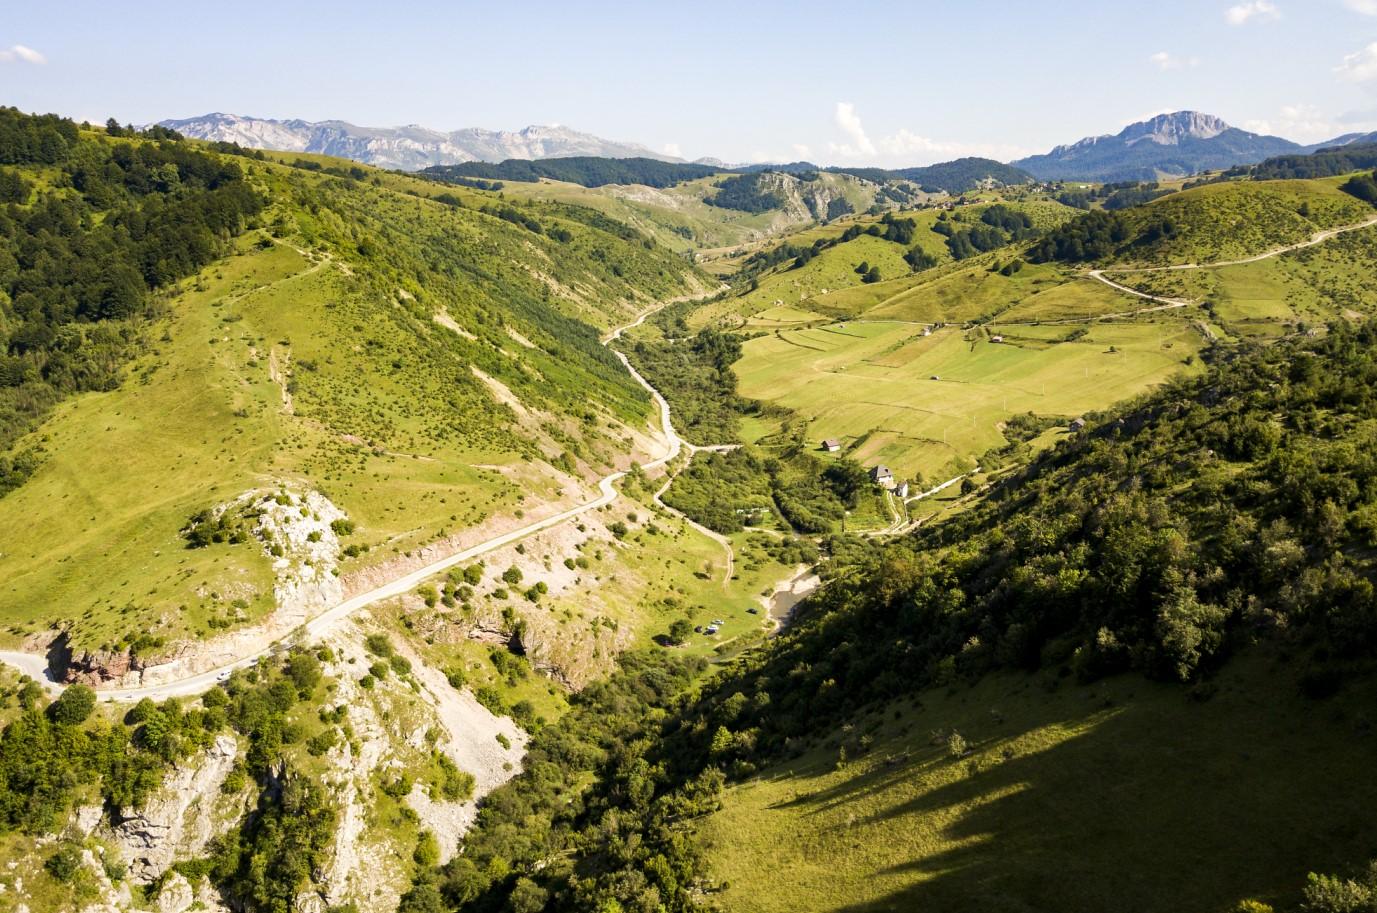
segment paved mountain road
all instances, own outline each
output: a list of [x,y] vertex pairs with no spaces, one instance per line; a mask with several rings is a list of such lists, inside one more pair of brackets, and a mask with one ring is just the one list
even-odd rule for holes
[[[234,670],[251,666],[263,656],[282,650],[299,636],[309,639],[322,636],[343,620],[368,605],[406,593],[430,577],[459,564],[612,503],[620,495],[614,485],[627,474],[619,470],[598,481],[599,497],[547,518],[528,524],[449,555],[370,590],[338,603],[307,622],[299,631],[272,644],[266,648],[219,667],[169,682],[126,688],[97,690],[102,699],[109,701],[136,702],[146,697],[156,701],[172,697],[195,695],[207,690]],[[643,465],[642,469],[653,469],[669,463],[688,447],[673,428],[671,410],[667,401],[630,363],[626,355],[613,351],[634,379],[650,393],[659,410],[664,446],[664,455]],[[51,690],[59,690],[62,686],[49,680],[46,657],[15,651],[0,651],[0,661],[44,682]],[[602,340],[605,345],[618,338],[624,331],[640,325],[648,316],[676,301],[668,301],[646,311],[634,321],[616,329]],[[728,581],[732,566],[731,546],[727,541]]]

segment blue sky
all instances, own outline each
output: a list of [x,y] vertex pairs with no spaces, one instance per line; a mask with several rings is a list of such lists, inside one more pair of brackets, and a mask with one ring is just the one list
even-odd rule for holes
[[974,153],[1004,159],[1104,132],[1159,111],[1191,108],[1219,115],[1237,126],[1308,142],[1377,125],[1377,0],[1128,0],[836,2],[703,2],[690,4],[589,2],[335,2],[239,0],[233,3],[9,1],[0,16],[0,103],[96,120],[111,116],[138,123],[217,110],[266,117],[338,118],[373,127],[415,123],[443,130],[469,126],[513,129],[533,123],[558,123],[695,157],[709,154],[733,161],[806,158],[823,163],[921,164]]

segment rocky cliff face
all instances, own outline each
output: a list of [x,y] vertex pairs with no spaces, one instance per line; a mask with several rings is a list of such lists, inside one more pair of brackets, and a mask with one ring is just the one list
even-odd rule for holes
[[1118,135],[1128,146],[1144,140],[1162,145],[1177,145],[1184,139],[1208,140],[1223,133],[1231,127],[1219,117],[1192,111],[1185,111],[1172,114],[1165,114],[1131,125]]
[[47,653],[49,668],[58,680],[92,685],[113,684],[124,688],[156,684],[212,669],[264,650],[307,620],[344,599],[343,582],[336,574],[341,546],[332,524],[346,515],[318,490],[297,491],[286,486],[272,491],[252,491],[215,508],[215,517],[235,511],[251,518],[255,543],[273,558],[275,610],[256,625],[203,641],[181,641],[138,655],[128,650],[72,650],[64,633],[47,643],[35,637],[25,644],[27,651]]
[[506,159],[537,159],[572,156],[641,157],[678,161],[639,144],[613,141],[557,125],[527,127],[514,132],[467,128],[447,133],[413,125],[394,128],[364,128],[342,121],[271,120],[216,112],[193,118],[164,120],[161,124],[192,138],[236,143],[252,148],[317,153],[347,158],[381,167],[409,170],[474,161],[499,162]]
[[186,763],[178,765],[169,773],[160,789],[142,805],[118,810],[102,834],[118,847],[129,866],[129,878],[136,884],[149,884],[168,870],[174,862],[201,854],[213,838],[237,823],[247,809],[251,793],[245,790],[236,795],[224,795],[221,789],[238,756],[238,744],[232,736],[220,735],[208,750]]

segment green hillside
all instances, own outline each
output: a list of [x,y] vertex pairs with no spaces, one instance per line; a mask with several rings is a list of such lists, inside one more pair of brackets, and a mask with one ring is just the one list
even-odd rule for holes
[[[470,842],[471,852],[424,884],[475,911],[537,889],[558,909],[624,908],[652,897],[667,910],[903,910],[930,905],[941,909],[1180,910],[1342,909],[1342,895],[1365,897],[1363,869],[1377,844],[1371,784],[1374,615],[1371,528],[1374,336],[1367,326],[1256,351],[1110,414],[1008,478],[968,512],[845,562],[795,626],[763,649],[745,655],[701,692],[662,712],[663,688],[676,672],[633,665],[541,741],[541,764],[495,796]],[[599,776],[570,815],[559,797],[581,762]],[[601,747],[596,760],[576,761],[581,745]],[[496,858],[522,874],[493,875]]]
[[[0,107],[0,859],[0,912],[231,909],[239,913],[906,913],[910,911],[1372,913],[1377,904],[1377,342],[1377,175],[1334,173],[1362,150],[1162,186],[1050,186],[984,159],[900,172],[791,165],[736,169],[590,157],[390,173],[341,159],[186,140],[166,129],[89,125]],[[67,683],[42,683],[43,655]],[[960,196],[915,183],[943,178]]]
[[255,544],[219,540],[191,549],[183,531],[195,515],[253,491],[323,492],[349,520],[337,571],[347,585],[354,571],[396,559],[459,530],[545,502],[573,498],[576,484],[628,460],[628,436],[649,418],[650,400],[598,342],[599,332],[663,298],[701,290],[707,283],[681,259],[595,212],[565,205],[514,205],[477,192],[437,202],[419,194],[438,185],[407,178],[387,178],[349,163],[232,157],[145,136],[118,138],[58,125],[70,137],[50,162],[7,164],[1,169],[34,188],[18,216],[61,205],[79,212],[175,204],[192,191],[174,189],[126,204],[97,197],[108,185],[79,177],[88,164],[152,150],[236,171],[263,206],[208,241],[202,265],[146,280],[150,288],[124,316],[49,310],[58,339],[77,334],[126,340],[95,383],[66,381],[59,359],[34,357],[22,292],[31,270],[22,259],[0,304],[8,346],[7,403],[57,402],[22,425],[3,459],[21,484],[0,499],[0,541],[24,544],[0,555],[0,621],[9,640],[56,626],[69,628],[76,646],[117,648],[137,637],[143,649],[256,621],[274,606],[274,558]]
[[660,244],[675,250],[694,251],[707,258],[728,249],[805,229],[821,219],[838,218],[847,213],[865,213],[879,202],[882,207],[897,208],[899,203],[880,199],[880,186],[847,174],[813,173],[805,178],[774,172],[761,177],[773,187],[774,201],[754,211],[708,204],[720,191],[719,184],[732,175],[722,174],[661,187],[634,183],[588,187],[546,178],[536,182],[515,180],[504,182],[500,193],[510,199],[565,202],[595,209],[654,238]]
[[1370,205],[1340,189],[1347,179],[1336,177],[1312,180],[1289,180],[1209,184],[1158,199],[1146,205],[1110,214],[1091,212],[1055,232],[1033,252],[1033,259],[1138,266],[1215,263],[1255,256],[1283,246],[1305,242],[1318,232],[1360,222],[1374,214]]

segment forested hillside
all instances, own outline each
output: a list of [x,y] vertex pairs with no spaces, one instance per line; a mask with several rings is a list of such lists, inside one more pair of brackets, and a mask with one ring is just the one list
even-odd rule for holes
[[1112,212],[1096,211],[1085,214],[1050,233],[1029,252],[1033,262],[1093,262],[1135,265],[1203,264],[1245,258],[1309,240],[1320,231],[1356,224],[1374,215],[1371,203],[1353,192],[1353,179],[1329,178],[1323,179],[1209,184],[1153,201],[1147,205]]
[[420,173],[441,180],[469,178],[505,181],[537,181],[543,178],[576,184],[587,187],[598,187],[610,184],[640,184],[652,187],[663,188],[713,175],[720,169],[702,165],[666,162],[647,158],[628,158],[568,157],[533,161],[521,159],[510,159],[497,164],[475,162],[426,168]]
[[[0,326],[7,344],[0,361],[0,455],[64,397],[80,391],[109,390],[118,385],[124,360],[143,345],[139,321],[157,313],[150,293],[184,277],[220,256],[226,241],[240,233],[265,204],[234,161],[207,155],[178,144],[101,143],[81,139],[76,123],[54,116],[28,117],[11,108],[0,108],[0,166],[18,166],[0,169],[0,202],[11,204],[0,212]],[[20,484],[33,467],[32,453],[0,456],[0,494]]]

